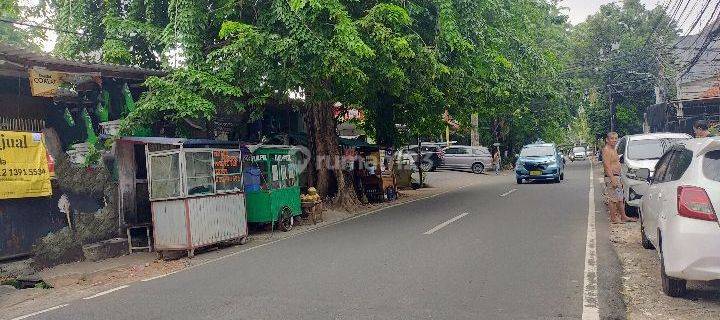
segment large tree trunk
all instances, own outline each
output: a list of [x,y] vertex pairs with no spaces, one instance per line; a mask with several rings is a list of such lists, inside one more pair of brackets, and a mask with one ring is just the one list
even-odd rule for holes
[[311,150],[311,158],[309,167],[310,173],[308,180],[309,185],[314,185],[322,196],[334,196],[335,202],[345,207],[349,207],[359,203],[351,177],[344,175],[341,159],[342,155],[337,136],[335,119],[333,115],[332,104],[325,102],[309,104],[305,118],[308,129],[309,139],[309,146]]

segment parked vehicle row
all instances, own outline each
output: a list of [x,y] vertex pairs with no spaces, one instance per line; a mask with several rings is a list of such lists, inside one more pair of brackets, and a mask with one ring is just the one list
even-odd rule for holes
[[[639,206],[642,246],[648,249],[656,249],[660,262],[660,273],[664,294],[675,297],[684,295],[688,280],[697,281],[720,280],[720,228],[716,208],[720,208],[720,138],[687,139],[688,137],[662,134],[651,136],[627,136],[618,148],[624,151],[623,179],[632,183],[631,193],[641,200]],[[641,183],[646,190],[641,195],[637,192]]]

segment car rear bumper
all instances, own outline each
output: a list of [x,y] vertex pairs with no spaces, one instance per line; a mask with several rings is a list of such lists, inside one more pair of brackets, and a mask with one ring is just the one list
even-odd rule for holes
[[544,171],[541,175],[530,175],[528,171],[522,170],[516,170],[516,179],[535,180],[550,180],[559,178],[560,174],[558,169],[549,169]]
[[703,221],[677,217],[680,221],[662,233],[662,246],[666,272],[668,276],[682,279],[702,281],[720,280],[720,225],[716,222]]

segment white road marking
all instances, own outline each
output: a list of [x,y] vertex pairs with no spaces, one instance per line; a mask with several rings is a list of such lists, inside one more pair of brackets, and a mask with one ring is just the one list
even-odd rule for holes
[[145,282],[161,278],[177,273],[179,271],[174,271],[172,272],[152,277],[140,280],[141,282]]
[[512,189],[505,193],[499,195],[500,197],[504,197],[511,194],[512,193],[518,190],[515,188],[513,189]]
[[11,319],[12,320],[20,320],[25,319],[47,312],[55,310],[68,306],[68,304],[64,304],[56,306],[50,308],[39,311],[29,314],[21,316]]
[[469,214],[469,212],[465,212],[453,218],[438,225],[424,233],[426,235],[430,235],[441,229],[445,227],[453,222],[458,220]]
[[199,263],[177,271],[176,272],[186,271],[194,269],[210,263],[216,262],[225,259],[254,250],[277,243],[278,242],[291,239],[305,234],[323,229],[374,214],[381,211],[411,203],[432,198],[478,184],[476,183],[472,183],[470,184],[464,185],[452,190],[447,190],[439,193],[418,198],[398,203],[370,211],[344,219],[332,222],[312,228],[310,228],[296,234],[285,237],[252,247],[231,253],[215,258],[203,261]]
[[124,289],[129,287],[129,285],[125,285],[118,287],[104,291],[88,297],[83,298],[83,300],[87,300],[99,297],[116,291]]
[[595,213],[594,190],[594,176],[591,164],[590,171],[590,180],[589,201],[588,220],[586,244],[585,263],[584,269],[583,304],[582,320],[599,320],[599,309],[598,294],[597,271],[596,236]]

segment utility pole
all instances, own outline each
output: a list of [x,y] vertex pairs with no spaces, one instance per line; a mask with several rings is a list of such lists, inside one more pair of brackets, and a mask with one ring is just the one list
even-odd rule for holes
[[608,100],[610,104],[610,131],[612,132],[616,132],[616,106],[613,99],[613,90],[612,86],[609,86],[609,95]]
[[478,113],[472,113],[471,116],[471,146],[478,146],[480,145],[479,140],[479,134],[478,127],[479,117]]

